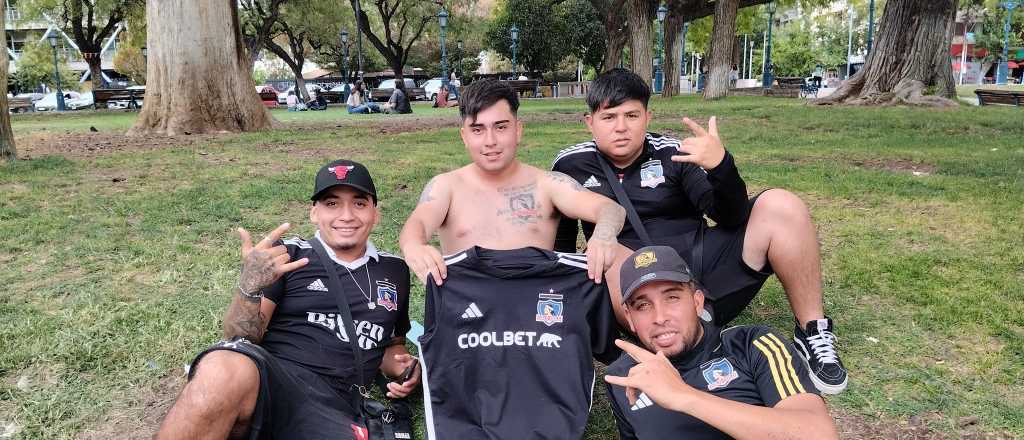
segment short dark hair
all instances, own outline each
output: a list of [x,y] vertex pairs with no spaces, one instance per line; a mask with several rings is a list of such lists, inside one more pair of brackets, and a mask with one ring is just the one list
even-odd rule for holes
[[646,109],[651,95],[650,89],[640,76],[629,70],[622,68],[614,68],[603,73],[594,80],[586,97],[591,114],[603,108],[610,108],[618,106],[629,100],[640,100]]
[[513,114],[516,115],[519,107],[519,100],[517,94],[507,83],[493,79],[485,79],[474,82],[464,90],[459,100],[460,115],[463,121],[470,119],[475,122],[477,115],[482,111],[492,106],[501,100],[505,100],[508,104]]

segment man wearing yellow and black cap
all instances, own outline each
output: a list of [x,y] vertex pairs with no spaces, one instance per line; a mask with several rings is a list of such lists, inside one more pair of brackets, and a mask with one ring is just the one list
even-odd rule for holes
[[309,217],[318,230],[310,241],[299,238],[279,240],[290,226],[284,223],[253,246],[249,233],[240,227],[242,270],[223,324],[224,340],[196,356],[189,371],[189,382],[163,422],[157,439],[292,438],[365,439],[367,430],[359,416],[359,396],[380,372],[394,379],[386,385],[388,397],[406,397],[419,383],[419,368],[404,347],[404,335],[410,327],[408,312],[410,273],[402,258],[378,250],[368,239],[380,217],[375,186],[367,169],[356,161],[340,160],[324,165],[316,175]]
[[643,347],[620,340],[615,343],[626,352],[609,367],[606,381],[621,440],[679,438],[695,439],[749,439],[782,438],[834,439],[839,437],[824,401],[810,379],[805,365],[798,360],[791,345],[769,328],[761,326],[739,326],[720,330],[699,316],[703,313],[704,296],[685,262],[674,249],[664,246],[650,246],[638,250],[625,260],[620,271],[627,322]]

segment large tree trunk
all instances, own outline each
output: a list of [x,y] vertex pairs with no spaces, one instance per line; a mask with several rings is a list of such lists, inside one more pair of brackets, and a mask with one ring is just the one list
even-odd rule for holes
[[272,119],[256,93],[248,68],[248,61],[241,42],[236,0],[149,0],[147,7],[147,43],[148,49],[147,90],[143,109],[135,124],[129,131],[129,135],[233,132],[271,129]]
[[812,101],[817,104],[892,105],[904,104],[938,106],[955,106],[955,91],[950,59],[950,43],[956,7],[956,0],[888,0],[879,26],[878,37],[863,69],[842,84],[838,90],[830,96]]
[[[0,81],[0,160],[16,160],[16,151],[10,119],[9,106],[7,97],[8,85],[6,80]],[[0,60],[0,78],[8,78],[9,57],[3,56],[3,60]],[[6,47],[6,32],[0,32],[0,46]],[[6,29],[5,24],[5,18],[6,14],[0,12],[0,29]]]
[[602,64],[602,72],[618,67],[622,59],[623,49],[626,43],[628,35],[628,29],[626,25],[625,15],[622,12],[625,4],[625,0],[591,0],[592,6],[601,13],[607,41],[606,48],[606,52]]
[[712,35],[707,63],[709,73],[705,85],[703,95],[705,100],[713,100],[724,98],[728,93],[730,84],[729,79],[735,43],[736,22],[739,0],[718,0],[715,9]]
[[653,78],[652,35],[652,19],[655,6],[651,0],[626,0],[626,9],[628,24],[628,30],[630,42],[630,69],[638,75],[650,86]]
[[664,24],[665,47],[664,66],[664,87],[662,91],[662,97],[668,98],[677,95],[679,90],[680,60],[676,58],[677,52],[677,45],[683,25],[683,19],[669,11]]
[[88,53],[95,55],[88,56],[86,59],[90,72],[90,79],[93,90],[99,89],[103,87],[104,81],[102,70],[102,57],[100,53],[100,49],[89,49]]

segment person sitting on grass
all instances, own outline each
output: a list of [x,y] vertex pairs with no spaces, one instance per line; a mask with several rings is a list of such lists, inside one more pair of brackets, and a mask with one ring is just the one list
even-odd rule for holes
[[406,94],[404,82],[401,78],[395,81],[395,87],[388,102],[381,106],[382,110],[386,113],[399,114],[407,114],[412,113],[411,105],[408,97]]
[[450,93],[449,92],[448,87],[442,86],[438,92],[434,105],[434,107],[441,108],[454,107],[458,107],[459,104],[457,100],[449,100]]
[[381,111],[380,107],[367,98],[367,92],[366,87],[363,81],[359,80],[355,84],[354,90],[350,93],[346,103],[348,114],[380,113]]
[[[318,229],[311,241],[299,239],[278,240],[290,226],[286,222],[253,246],[248,232],[240,227],[242,263],[241,275],[222,324],[225,339],[200,353],[190,365],[187,384],[163,422],[156,439],[294,438],[299,439],[366,439],[355,397],[373,382],[379,372],[389,377],[403,377],[387,384],[387,397],[404,398],[419,384],[419,366],[405,348],[404,334],[411,328],[408,313],[410,270],[401,258],[378,250],[367,238],[381,218],[373,179],[362,164],[342,159],[323,166],[316,175],[309,217]],[[338,300],[351,304],[352,324],[340,316]],[[327,264],[335,267],[341,287],[334,287]],[[356,365],[353,349],[358,344],[364,364]],[[354,336],[345,328],[356,328]]]
[[620,278],[625,288],[623,295],[628,323],[642,347],[619,339],[616,343],[625,353],[607,369],[607,389],[621,440],[681,438],[705,440],[778,438],[827,440],[838,439],[837,429],[824,401],[815,388],[803,363],[799,362],[791,344],[768,327],[749,325],[721,329],[702,319],[704,294],[684,260],[669,246],[652,246],[639,249],[627,258],[621,268]]

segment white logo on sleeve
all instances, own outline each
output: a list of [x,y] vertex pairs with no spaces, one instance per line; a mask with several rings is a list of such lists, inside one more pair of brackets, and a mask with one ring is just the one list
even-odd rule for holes
[[482,312],[475,303],[470,303],[463,314],[460,316],[464,319],[474,319],[481,318],[484,316]]
[[317,279],[306,287],[308,290],[313,291],[328,292],[327,288],[321,279]]
[[553,334],[545,333],[540,336],[537,345],[544,347],[551,348],[560,348],[561,337]]
[[595,176],[591,175],[583,184],[582,186],[587,188],[600,187],[601,185],[599,181],[597,180]]
[[632,411],[635,411],[649,407],[655,405],[652,401],[645,393],[641,393],[638,397],[635,403],[631,408]]

